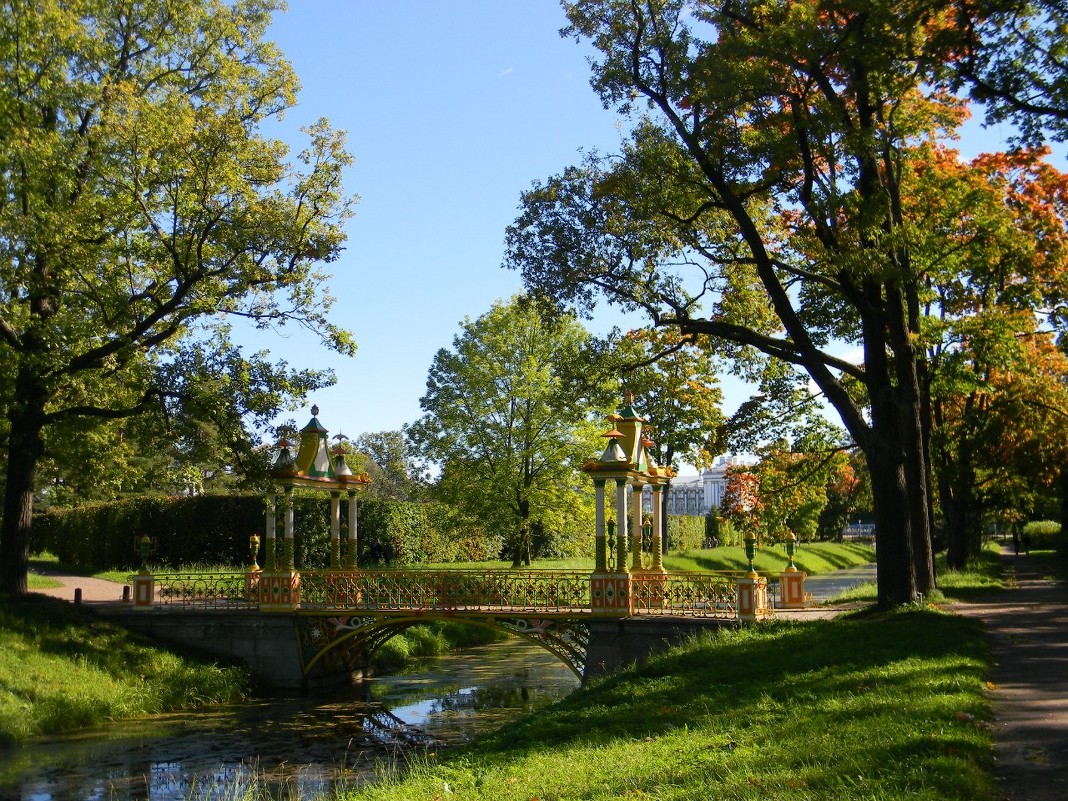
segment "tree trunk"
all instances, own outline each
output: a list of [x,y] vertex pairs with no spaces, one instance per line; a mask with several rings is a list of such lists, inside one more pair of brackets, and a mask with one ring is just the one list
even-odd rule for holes
[[975,478],[970,459],[964,452],[958,454],[951,476],[940,481],[940,493],[946,521],[947,547],[947,568],[955,570],[962,570],[979,556],[982,544],[981,523],[982,516],[979,502],[974,492]]
[[877,562],[878,602],[880,607],[887,608],[917,602],[918,596],[914,566],[913,542],[904,464],[899,454],[882,444],[876,444],[867,458],[872,484]]
[[[916,558],[915,548],[918,539],[930,536],[926,513],[926,496],[912,484],[920,478],[917,456],[922,450],[919,404],[919,395],[911,392],[914,414],[908,414],[910,393],[895,385],[894,376],[901,381],[902,369],[895,370],[887,354],[888,336],[881,316],[873,314],[863,317],[866,368],[871,420],[868,431],[851,432],[863,451],[871,477],[876,534],[878,597],[879,606],[886,608],[916,602],[919,597]],[[882,287],[870,286],[867,294],[872,298],[881,298]],[[917,504],[922,504],[923,515],[916,515]],[[913,531],[916,524],[923,525],[920,532]]]
[[20,365],[15,384],[15,391],[9,411],[10,430],[7,452],[8,458],[3,521],[0,530],[0,592],[23,594],[27,591],[27,580],[34,498],[34,476],[37,463],[43,452],[42,432],[46,392],[33,371]]
[[531,565],[531,554],[530,505],[529,500],[521,497],[517,503],[519,515],[519,527],[513,544],[512,563],[512,568],[518,568],[524,565],[528,567]]

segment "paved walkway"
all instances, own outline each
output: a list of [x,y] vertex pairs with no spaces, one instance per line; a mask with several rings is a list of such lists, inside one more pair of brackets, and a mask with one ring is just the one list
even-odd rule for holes
[[1068,588],[1052,579],[1037,561],[1025,555],[1013,556],[1010,552],[1002,554],[1010,574],[1015,572],[1015,588],[971,603],[952,604],[950,608],[962,614],[982,620],[990,638],[993,660],[990,698],[994,714],[995,770],[1001,796],[1006,801],[1065,801],[1068,797]]
[[62,587],[34,590],[33,592],[71,602],[75,600],[75,590],[80,588],[82,602],[96,604],[121,602],[123,598],[123,589],[126,585],[95,578],[66,575],[53,570],[37,570],[36,573],[53,579],[62,583]]

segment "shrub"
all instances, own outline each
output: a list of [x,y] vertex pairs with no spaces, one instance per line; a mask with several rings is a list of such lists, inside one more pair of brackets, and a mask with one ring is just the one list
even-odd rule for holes
[[[35,516],[33,531],[34,548],[52,552],[63,562],[90,567],[132,569],[138,565],[136,539],[146,534],[154,540],[150,564],[165,568],[208,563],[243,565],[249,561],[249,536],[254,533],[264,537],[265,499],[255,495],[203,495],[188,497],[143,497],[63,508],[57,506]],[[360,563],[390,561],[402,564],[478,560],[496,555],[500,544],[484,536],[482,529],[446,505],[363,499],[358,501],[357,526]],[[298,566],[311,568],[328,566],[330,555],[330,501],[325,494],[297,491],[293,498],[295,555]],[[281,513],[276,536],[282,538]]]
[[667,522],[667,536],[669,544],[669,550],[676,551],[696,550],[704,547],[705,535],[705,520],[704,516],[669,515]]
[[1023,528],[1023,535],[1029,538],[1031,548],[1039,550],[1049,550],[1056,549],[1059,535],[1061,531],[1061,526],[1059,522],[1045,520],[1047,521],[1034,521],[1026,523]]

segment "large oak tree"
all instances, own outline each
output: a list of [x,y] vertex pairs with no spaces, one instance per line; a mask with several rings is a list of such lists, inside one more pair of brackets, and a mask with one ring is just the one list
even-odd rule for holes
[[[261,133],[262,125],[294,105],[297,80],[289,65],[264,35],[278,0],[9,0],[0,4],[0,371],[6,379],[2,398],[10,430],[6,445],[7,476],[0,547],[0,591],[24,592],[36,469],[45,447],[47,427],[81,417],[122,418],[164,401],[179,387],[172,374],[178,366],[210,363],[215,343],[201,322],[226,315],[246,317],[265,327],[292,321],[317,331],[328,346],[350,352],[349,336],[326,321],[330,300],[315,264],[337,256],[351,202],[341,191],[341,172],[348,162],[341,136],[324,121],[309,129],[309,145],[293,166],[284,144]],[[225,369],[254,370],[259,362],[238,360]]]
[[[593,158],[525,194],[523,214],[509,232],[509,265],[522,270],[529,284],[583,304],[599,294],[648,312],[655,323],[733,343],[740,355],[754,350],[802,370],[839,414],[870,467],[878,535],[880,603],[909,603],[933,587],[928,406],[921,335],[921,277],[910,246],[911,228],[902,208],[902,167],[915,145],[955,126],[962,116],[959,103],[925,85],[945,55],[936,48],[938,34],[952,21],[929,2],[685,2],[681,0],[588,0],[567,4],[571,34],[589,40],[599,53],[593,65],[593,83],[606,105],[639,116],[629,142],[618,160]],[[843,358],[830,345],[836,341],[853,342],[863,350],[862,364]]]

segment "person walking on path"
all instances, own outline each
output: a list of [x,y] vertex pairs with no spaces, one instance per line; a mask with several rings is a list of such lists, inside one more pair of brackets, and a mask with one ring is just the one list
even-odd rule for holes
[[995,773],[1001,797],[1007,801],[1063,801],[1068,798],[1068,587],[1054,579],[1038,559],[1027,555],[1015,555],[1007,548],[1001,553],[1009,576],[1009,590],[972,602],[951,605],[952,611],[981,620],[989,635],[993,660],[990,697],[994,717]]

